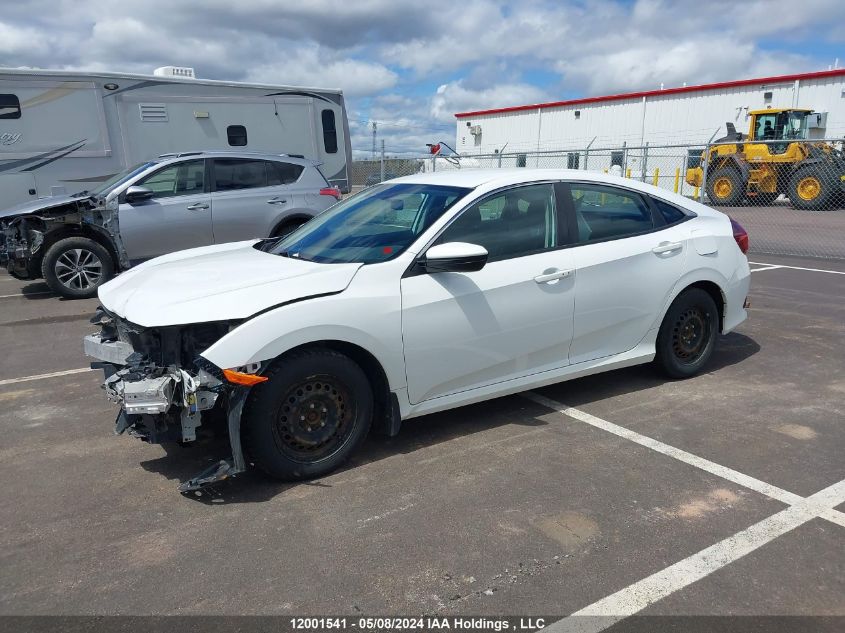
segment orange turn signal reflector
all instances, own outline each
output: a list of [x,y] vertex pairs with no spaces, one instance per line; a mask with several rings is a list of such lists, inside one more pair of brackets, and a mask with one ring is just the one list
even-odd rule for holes
[[246,373],[224,368],[223,374],[227,381],[234,384],[245,386],[251,386],[268,381],[268,377],[259,375]]

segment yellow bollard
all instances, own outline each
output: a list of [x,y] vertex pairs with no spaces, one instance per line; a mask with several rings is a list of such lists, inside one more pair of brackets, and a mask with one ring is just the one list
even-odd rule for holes
[[654,186],[658,186],[659,176],[659,168],[654,169],[653,184]]
[[675,174],[674,185],[674,192],[678,194],[679,188],[680,168],[676,168]]
[[625,174],[626,178],[630,178],[631,176],[631,168],[627,168],[629,169],[626,169],[626,173]]
[[602,171],[606,174],[608,173],[608,169],[606,168]]

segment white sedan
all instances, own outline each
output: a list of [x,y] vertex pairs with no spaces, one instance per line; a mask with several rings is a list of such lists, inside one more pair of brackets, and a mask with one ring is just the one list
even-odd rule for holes
[[341,202],[285,238],[215,245],[162,256],[128,271],[100,288],[99,333],[85,337],[85,350],[105,370],[107,394],[122,405],[116,427],[152,442],[191,442],[215,410],[224,413],[233,456],[182,485],[189,490],[244,470],[249,462],[275,478],[314,478],[335,469],[360,445],[372,426],[391,435],[398,432],[402,420],[586,375],[652,361],[670,377],[684,379],[704,369],[720,334],[731,331],[746,318],[745,304],[749,286],[746,231],[723,214],[689,199],[634,181],[576,170],[468,170],[399,178],[368,189]]

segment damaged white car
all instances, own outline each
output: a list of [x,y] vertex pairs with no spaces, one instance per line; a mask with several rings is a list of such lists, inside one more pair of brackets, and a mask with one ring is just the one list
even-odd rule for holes
[[54,292],[66,298],[86,298],[96,296],[97,288],[117,273],[140,262],[186,248],[258,237],[286,235],[338,201],[342,192],[328,184],[316,162],[299,157],[248,152],[210,151],[166,154],[113,176],[94,190],[71,195],[45,198],[0,211],[0,266],[4,265],[13,276],[23,279],[43,278]]
[[198,427],[217,411],[226,417],[231,455],[181,486],[184,491],[229,477],[253,464],[275,478],[297,479],[321,476],[343,463],[374,426],[388,435],[397,434],[402,420],[572,378],[651,361],[673,378],[693,376],[709,362],[719,333],[729,332],[744,320],[749,280],[747,233],[725,215],[690,200],[634,181],[581,172],[521,169],[418,175],[380,184],[342,202],[286,238],[225,244],[170,254],[142,264],[100,288],[99,332],[85,338],[85,351],[105,370],[107,394],[121,405],[116,427],[151,442],[193,441]]

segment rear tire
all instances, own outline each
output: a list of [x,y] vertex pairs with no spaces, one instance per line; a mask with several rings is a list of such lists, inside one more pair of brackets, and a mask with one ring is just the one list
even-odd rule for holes
[[85,237],[75,236],[59,240],[48,249],[42,261],[42,275],[50,288],[63,297],[77,299],[96,297],[98,287],[110,279],[114,273],[114,264],[108,250],[97,242]]
[[699,373],[709,360],[713,353],[719,328],[719,316],[718,309],[712,297],[704,290],[697,288],[690,288],[681,293],[671,305],[661,325],[657,338],[655,363],[667,375],[672,378],[687,378]]
[[746,198],[746,188],[743,179],[737,170],[729,167],[724,167],[714,171],[713,173],[708,173],[706,187],[707,196],[712,204],[718,206],[734,206],[739,204]]
[[831,202],[836,192],[838,183],[836,183],[818,167],[808,167],[797,172],[790,178],[788,188],[788,195],[793,208],[803,210],[825,210],[831,207]]
[[284,480],[298,480],[318,477],[337,469],[357,449],[367,436],[373,418],[373,394],[368,379],[360,367],[348,357],[328,349],[312,349],[294,353],[275,364],[264,374],[270,379],[253,388],[248,396],[243,415],[244,441],[247,452],[258,468],[271,477]]
[[289,220],[278,227],[274,232],[272,237],[281,239],[291,234],[308,221],[308,219],[304,219],[300,218],[300,219]]

